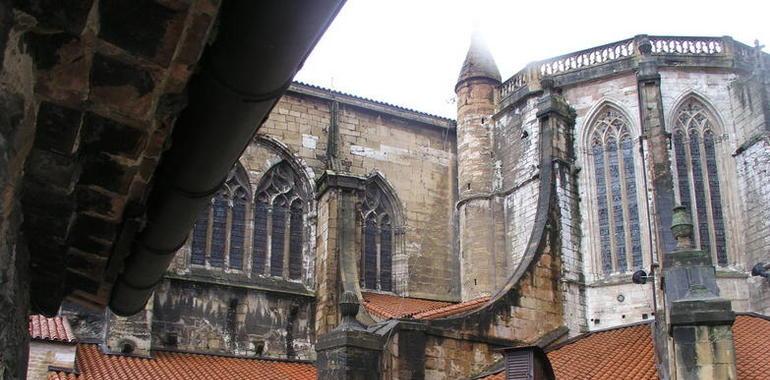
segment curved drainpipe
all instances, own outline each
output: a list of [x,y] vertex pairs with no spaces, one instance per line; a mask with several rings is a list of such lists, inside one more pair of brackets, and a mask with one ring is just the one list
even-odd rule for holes
[[155,175],[154,187],[148,197],[146,226],[137,235],[112,290],[109,306],[114,313],[123,316],[135,314],[143,309],[155,287],[161,280],[176,252],[185,242],[199,212],[219,189],[233,165],[247,146],[318,40],[344,4],[344,0],[224,0],[221,8],[216,40],[206,51],[202,61],[200,74],[191,80],[189,90],[189,103],[178,119],[171,140],[173,145],[164,155]]

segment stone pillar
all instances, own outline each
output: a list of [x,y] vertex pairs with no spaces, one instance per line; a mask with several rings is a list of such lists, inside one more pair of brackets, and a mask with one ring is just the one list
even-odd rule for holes
[[637,43],[640,55],[637,77],[639,104],[642,132],[648,144],[650,164],[647,168],[648,176],[653,188],[653,226],[662,226],[656,230],[657,252],[671,252],[674,248],[675,242],[671,233],[665,226],[671,226],[671,211],[675,204],[674,194],[673,179],[669,154],[669,135],[666,130],[660,83],[660,77],[656,57],[651,55],[652,44],[646,36],[638,36]]
[[[364,187],[364,180],[358,177],[338,174],[332,171],[327,171],[322,175],[317,184],[318,210],[316,279],[317,283],[316,326],[316,334],[320,335],[328,332],[339,324],[339,314],[337,306],[338,295],[344,290],[352,290],[356,295],[360,293],[357,262],[360,252],[356,239],[359,227],[358,218],[358,203]],[[365,318],[362,314],[359,318]]]
[[558,225],[552,233],[559,234],[557,238],[560,243],[554,247],[554,255],[560,255],[561,262],[560,283],[563,296],[561,305],[564,315],[565,322],[570,331],[576,333],[587,330],[585,310],[585,281],[583,277],[583,259],[579,252],[580,236],[580,228],[579,197],[575,167],[574,136],[575,112],[553,86],[553,80],[549,78],[542,78],[541,83],[544,92],[537,105],[537,115],[544,144],[548,144],[552,147],[551,156],[553,163],[553,178],[556,202],[553,206],[558,208],[558,215],[553,216]]
[[458,202],[461,276],[461,298],[466,300],[494,293],[496,261],[495,242],[493,187],[494,165],[492,141],[493,116],[495,112],[497,88],[500,84],[500,74],[489,51],[478,36],[474,36],[455,87],[457,103],[457,155],[459,204]]
[[677,248],[666,257],[664,276],[665,282],[666,307],[669,318],[669,331],[673,339],[673,345],[675,370],[671,370],[677,380],[716,379],[725,380],[736,379],[735,352],[731,327],[735,319],[735,315],[731,308],[730,301],[719,297],[719,290],[716,283],[716,274],[710,253],[693,249],[692,238],[692,227],[689,211],[680,206],[674,209],[672,230],[677,242]]
[[367,331],[363,325],[355,319],[360,307],[356,294],[348,291],[342,294],[339,305],[342,321],[334,330],[318,338],[315,348],[317,352],[317,366],[318,380],[376,380],[381,378],[380,360],[383,343],[379,336]]

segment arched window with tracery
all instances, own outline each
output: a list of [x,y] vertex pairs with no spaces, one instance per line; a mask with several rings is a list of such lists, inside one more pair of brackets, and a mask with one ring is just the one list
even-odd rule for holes
[[303,271],[303,255],[304,225],[303,218],[306,201],[302,189],[301,178],[286,161],[281,161],[266,172],[261,181],[256,194],[254,204],[254,229],[252,249],[252,273],[260,275],[267,275],[295,280],[301,279]]
[[389,201],[381,188],[377,183],[372,181],[367,186],[363,196],[362,209],[362,245],[360,263],[360,281],[363,288],[372,290],[393,291],[393,283],[392,279],[394,230],[392,223],[393,217],[393,211]]
[[727,250],[719,176],[716,144],[718,143],[715,130],[716,125],[715,118],[702,101],[695,97],[688,97],[676,110],[672,129],[673,149],[673,165],[676,176],[677,194],[680,204],[691,210],[696,242],[701,249],[711,253],[719,265],[728,265]]
[[630,133],[628,121],[618,109],[606,104],[596,115],[590,125],[588,156],[592,167],[592,185],[594,189],[593,200],[595,204],[593,217],[598,230],[594,236],[597,236],[598,263],[604,275],[626,272],[639,268],[643,265],[636,177],[634,141]]
[[202,210],[193,228],[192,237],[190,263],[196,265],[206,265],[216,268],[243,269],[243,262],[246,210],[250,197],[250,188],[245,170],[238,162],[231,171],[224,185],[212,199],[210,205]]

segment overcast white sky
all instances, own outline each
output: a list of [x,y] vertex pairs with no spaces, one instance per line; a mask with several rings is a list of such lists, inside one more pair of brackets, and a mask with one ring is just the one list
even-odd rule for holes
[[617,1],[601,0],[580,1],[432,0],[348,0],[295,79],[301,81],[430,113],[454,118],[453,89],[475,25],[481,32],[494,56],[504,80],[531,62],[631,37],[637,34],[718,36],[729,35],[741,42],[752,45],[755,39],[770,44],[770,0],[731,0],[727,1],[657,0]]

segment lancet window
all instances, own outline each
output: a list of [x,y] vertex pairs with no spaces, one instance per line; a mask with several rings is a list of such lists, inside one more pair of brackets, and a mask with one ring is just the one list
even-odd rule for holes
[[302,278],[303,267],[302,256],[304,233],[303,212],[306,202],[301,192],[301,178],[285,160],[274,166],[263,176],[254,200],[254,231],[252,245],[252,273],[260,275],[267,275],[295,280]]
[[604,106],[591,124],[589,156],[592,168],[595,207],[593,213],[598,231],[598,256],[601,272],[605,275],[630,271],[641,267],[643,263],[636,176],[634,142],[630,134],[628,120],[613,106]]
[[367,187],[364,193],[362,205],[362,246],[360,264],[360,280],[362,288],[374,290],[393,291],[392,279],[394,230],[393,225],[393,212],[385,195],[377,183],[372,182]]
[[679,203],[691,210],[696,242],[701,249],[711,253],[719,265],[727,265],[728,261],[720,183],[718,170],[717,141],[715,130],[715,118],[698,98],[691,97],[680,106],[675,113],[672,137],[673,143],[673,164],[677,179],[676,184]]
[[237,163],[230,173],[224,185],[212,199],[210,205],[201,211],[193,228],[190,260],[192,265],[206,265],[216,268],[243,269],[244,244],[246,221],[246,208],[251,194],[246,173],[241,165]]

